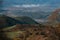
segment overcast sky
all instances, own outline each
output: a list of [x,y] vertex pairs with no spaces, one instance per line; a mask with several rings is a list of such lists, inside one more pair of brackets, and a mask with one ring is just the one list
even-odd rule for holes
[[12,5],[17,4],[15,5],[27,4],[49,4],[51,6],[60,6],[60,0],[4,0],[4,4],[7,6],[8,5]]
[[26,7],[40,7],[46,10],[47,9],[48,10],[58,8],[60,8],[60,0],[4,0],[3,2],[3,6],[6,7],[14,6],[19,7],[19,6]]

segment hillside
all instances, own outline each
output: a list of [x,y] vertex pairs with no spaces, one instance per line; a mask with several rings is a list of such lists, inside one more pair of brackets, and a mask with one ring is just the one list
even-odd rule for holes
[[4,15],[0,15],[0,26],[1,28],[5,27],[12,26],[18,23],[21,24],[22,24],[24,23],[15,19]]
[[11,26],[18,24],[39,24],[30,18],[28,17],[22,17],[18,18],[20,17],[14,18],[3,15],[0,15],[0,26],[1,28]]
[[15,17],[15,19],[21,21],[21,22],[25,22],[27,24],[38,24],[36,21],[31,18],[26,16],[21,16],[23,17]]

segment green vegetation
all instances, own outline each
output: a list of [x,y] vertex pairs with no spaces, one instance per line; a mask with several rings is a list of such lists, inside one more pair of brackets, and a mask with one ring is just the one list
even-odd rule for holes
[[15,17],[15,19],[21,21],[25,23],[23,24],[38,24],[36,21],[31,18],[26,16],[21,16],[23,17]]
[[38,23],[29,17],[24,17],[26,16],[20,17],[18,17],[14,18],[3,15],[0,15],[0,28],[8,27],[18,24],[38,24]]

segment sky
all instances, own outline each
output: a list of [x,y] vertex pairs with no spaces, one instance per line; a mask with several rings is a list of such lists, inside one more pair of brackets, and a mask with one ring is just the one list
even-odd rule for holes
[[[33,10],[32,10],[34,12],[38,10],[38,11],[44,11],[44,12],[53,12],[54,10],[60,8],[60,0],[3,0],[3,4],[2,5],[3,5],[3,9],[5,8],[5,9],[8,8],[9,9],[10,7],[18,7],[19,8],[19,7],[24,7],[22,8],[23,9],[23,8],[32,8]],[[24,11],[27,11],[27,10],[24,10]],[[31,10],[28,10],[28,11],[31,11]],[[36,8],[37,8],[37,9]]]
[[19,6],[26,7],[40,7],[45,10],[47,9],[47,10],[60,8],[60,0],[3,0],[3,7],[8,7],[12,6],[21,7]]
[[5,6],[17,5],[28,4],[49,4],[51,6],[60,6],[59,3],[60,5],[60,0],[4,0],[3,3]]

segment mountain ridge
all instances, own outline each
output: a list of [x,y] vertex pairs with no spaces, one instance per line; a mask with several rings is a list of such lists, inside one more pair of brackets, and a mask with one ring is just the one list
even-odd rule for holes
[[[27,19],[30,19],[30,21],[29,20],[27,22],[25,18],[23,18],[23,19],[21,18],[22,20],[20,20],[5,15],[0,15],[0,26],[1,28],[4,28],[4,27],[9,27],[9,26],[12,26],[17,24],[39,24],[33,20],[28,17]],[[24,21],[25,20],[25,21]],[[32,22],[31,21],[32,21]],[[30,23],[31,22],[31,23]]]

